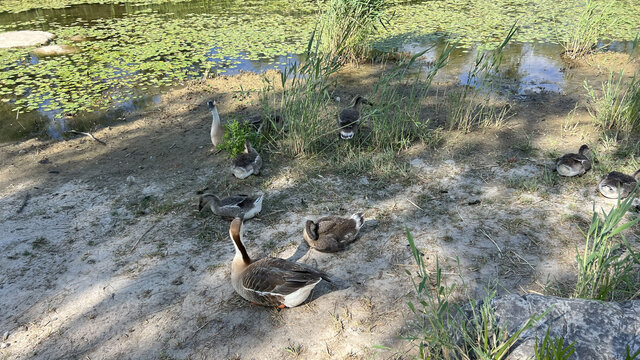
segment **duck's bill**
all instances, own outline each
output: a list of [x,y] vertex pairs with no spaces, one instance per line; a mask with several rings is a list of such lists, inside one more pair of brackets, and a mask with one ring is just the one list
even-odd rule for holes
[[340,137],[343,139],[348,140],[346,139],[351,139],[354,137],[355,133],[352,131],[347,131],[341,130],[340,133]]

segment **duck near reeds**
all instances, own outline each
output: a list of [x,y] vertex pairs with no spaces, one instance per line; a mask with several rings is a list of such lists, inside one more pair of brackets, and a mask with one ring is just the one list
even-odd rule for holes
[[357,132],[360,124],[360,109],[362,104],[374,105],[366,99],[360,96],[357,96],[354,101],[353,105],[350,106],[344,109],[339,113],[338,120],[338,125],[340,133],[340,138],[347,140],[353,138]]
[[220,199],[215,195],[206,193],[200,196],[199,201],[199,211],[203,211],[204,208],[209,207],[214,214],[226,218],[240,218],[246,220],[252,218],[260,212],[262,208],[263,195],[252,197],[245,195],[235,195]]
[[239,154],[233,159],[232,166],[232,171],[235,176],[240,179],[243,179],[253,174],[258,175],[262,166],[262,161],[261,157],[255,149],[250,144],[249,140],[245,140],[245,147],[244,152]]
[[208,104],[209,109],[212,115],[212,123],[210,133],[212,144],[216,147],[224,141],[224,136],[225,130],[223,125],[222,125],[218,111],[217,105],[215,101],[209,101]]
[[556,160],[556,169],[559,175],[567,177],[580,176],[584,174],[587,171],[591,169],[591,161],[589,157],[591,156],[591,151],[588,146],[585,144],[579,148],[579,153],[569,153],[562,156]]
[[600,182],[598,186],[599,192],[606,198],[627,198],[635,188],[637,184],[637,177],[640,173],[640,169],[639,169],[631,175],[624,174],[616,171],[611,172],[604,177]]
[[361,213],[356,213],[349,218],[345,218],[337,216],[329,216],[318,219],[317,222],[308,219],[303,230],[303,237],[310,247],[322,252],[335,252],[343,250],[349,244],[355,240],[358,234],[360,229],[364,223],[364,219]]
[[247,124],[249,124],[257,133],[261,132],[265,125],[270,126],[276,130],[280,130],[283,125],[282,118],[279,112],[276,111],[267,115],[255,115],[245,120]]
[[306,300],[315,286],[322,280],[331,281],[326,274],[318,270],[307,267],[295,262],[279,258],[268,257],[255,261],[250,258],[242,242],[242,219],[236,218],[231,223],[229,233],[235,247],[236,252],[232,262],[231,273],[232,286],[241,297],[253,303],[268,306],[275,306],[280,308],[297,306]]

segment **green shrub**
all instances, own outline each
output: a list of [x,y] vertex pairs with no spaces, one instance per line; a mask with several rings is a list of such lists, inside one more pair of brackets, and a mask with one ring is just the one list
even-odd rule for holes
[[227,152],[230,158],[233,158],[244,151],[245,141],[247,138],[254,147],[258,147],[259,143],[260,137],[254,127],[247,122],[241,122],[234,120],[224,125],[225,129],[224,140],[218,147],[219,149]]

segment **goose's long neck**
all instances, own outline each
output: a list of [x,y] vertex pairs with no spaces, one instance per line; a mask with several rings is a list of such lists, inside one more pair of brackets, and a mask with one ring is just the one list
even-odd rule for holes
[[358,97],[355,101],[353,108],[358,111],[360,111],[360,110],[363,100],[361,97]]
[[220,121],[219,112],[218,114],[217,105],[216,107],[215,105],[211,111],[212,117],[212,127],[217,127],[219,126],[221,122]]
[[247,266],[251,264],[251,260],[241,240],[241,237],[239,233],[231,233],[231,235],[236,251],[233,261],[234,265],[235,264]]

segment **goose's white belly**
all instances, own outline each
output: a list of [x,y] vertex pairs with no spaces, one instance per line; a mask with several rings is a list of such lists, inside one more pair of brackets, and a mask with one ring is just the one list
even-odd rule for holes
[[261,211],[262,201],[259,202],[259,203],[244,214],[244,219],[251,219]]
[[613,187],[608,184],[601,182],[599,185],[599,190],[601,194],[605,197],[610,198],[618,198],[618,189]]
[[286,307],[294,307],[300,304],[306,300],[309,296],[311,292],[316,285],[321,280],[317,280],[319,281],[301,288],[290,294],[285,296],[283,303]]
[[240,167],[233,167],[232,170],[234,176],[240,179],[244,179],[253,174],[253,169],[248,170],[244,168]]
[[566,165],[562,164],[561,164],[557,166],[557,170],[558,174],[562,176],[569,177],[576,176],[580,174],[580,171]]

